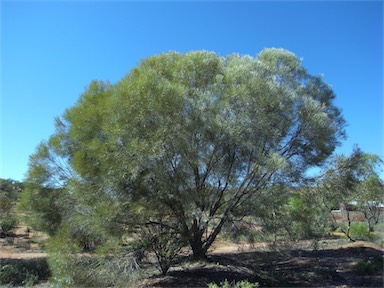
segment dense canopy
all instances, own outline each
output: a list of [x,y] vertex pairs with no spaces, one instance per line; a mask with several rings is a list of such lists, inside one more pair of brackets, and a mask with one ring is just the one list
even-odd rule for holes
[[268,193],[283,183],[298,184],[308,169],[322,164],[331,154],[344,136],[344,121],[339,110],[333,103],[335,96],[332,90],[320,77],[310,75],[293,53],[282,49],[265,49],[255,57],[234,54],[223,57],[207,51],[190,52],[185,54],[170,52],[145,59],[117,84],[93,81],[75,105],[55,121],[57,129],[48,142],[42,143],[31,157],[28,179],[35,206],[44,205],[37,199],[43,199],[49,189],[54,192],[56,209],[62,214],[52,223],[54,230],[63,225],[72,225],[72,229],[87,234],[96,234],[100,242],[112,231],[118,235],[136,232],[143,228],[172,236],[173,240],[182,245],[188,244],[196,257],[203,257],[227,221],[246,214],[245,204],[256,203],[260,193]]

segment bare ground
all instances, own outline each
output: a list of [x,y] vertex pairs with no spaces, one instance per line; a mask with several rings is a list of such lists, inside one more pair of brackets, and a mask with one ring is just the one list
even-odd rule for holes
[[29,259],[46,257],[46,253],[43,252],[40,246],[39,242],[41,242],[48,237],[40,232],[26,232],[24,225],[15,230],[13,234],[12,234],[7,237],[0,238],[0,259]]

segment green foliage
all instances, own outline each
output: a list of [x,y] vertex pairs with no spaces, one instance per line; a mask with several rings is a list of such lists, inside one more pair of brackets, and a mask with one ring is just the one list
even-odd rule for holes
[[61,205],[62,199],[61,199],[63,191],[59,189],[39,188],[31,185],[31,188],[27,183],[27,188],[23,192],[21,198],[21,206],[24,211],[31,212],[29,216],[25,219],[28,225],[38,230],[43,231],[52,236],[53,236],[60,225],[63,217],[63,206]]
[[11,211],[14,206],[13,200],[6,195],[5,193],[1,193],[0,196],[0,217],[10,214],[13,211]]
[[18,181],[11,179],[0,179],[0,193],[5,193],[6,197],[12,200],[17,200],[19,196],[19,194],[24,188],[24,184]]
[[17,227],[18,222],[14,215],[8,215],[4,217],[1,217],[0,222],[0,237],[6,236],[10,234],[9,233]]
[[252,239],[256,238],[260,241],[272,242],[272,248],[282,251],[291,249],[296,242],[300,240],[318,239],[329,233],[331,221],[329,214],[323,205],[322,200],[316,188],[311,186],[299,187],[293,187],[286,185],[278,185],[260,193],[258,201],[253,203],[248,204],[247,211],[252,215],[256,217],[256,223],[252,223],[250,227],[260,227],[256,230],[247,229],[253,235]]
[[[151,220],[162,217],[164,227],[168,226],[167,237],[160,236],[156,238],[162,249],[176,238],[189,243],[196,257],[203,257],[218,235],[225,223],[247,215],[252,202],[256,211],[260,193],[280,193],[275,188],[300,181],[308,168],[321,165],[344,137],[344,121],[339,109],[332,104],[335,96],[330,87],[319,78],[309,74],[295,55],[282,49],[265,49],[256,57],[234,54],[222,58],[212,52],[197,51],[184,54],[170,52],[145,59],[116,85],[93,81],[74,106],[66,111],[61,118],[56,118],[56,131],[47,142],[43,142],[30,158],[25,205],[33,214],[37,224],[53,236],[64,226],[70,227],[70,237],[79,243],[78,236],[96,241],[94,249],[112,238],[148,227],[155,230],[158,225]],[[169,251],[160,252],[168,258],[178,250],[179,243]]]
[[365,240],[369,240],[369,230],[367,225],[365,224],[367,223],[352,223],[350,227],[350,236],[354,239]]
[[384,187],[384,183],[377,174],[372,174],[359,183],[355,197],[357,204],[357,209],[363,213],[367,221],[369,233],[374,231],[375,225],[378,224],[382,210],[382,207],[379,206],[383,204]]
[[211,283],[207,286],[210,288],[256,288],[260,287],[259,283],[252,283],[246,280],[242,280],[237,282],[233,281],[234,282],[229,282],[226,278],[223,283],[222,281],[219,285],[215,283]]
[[[107,257],[99,258],[86,256],[82,256],[77,258],[71,259],[72,260],[64,265],[71,270],[71,274],[66,271],[61,272],[59,276],[55,276],[51,281],[52,284],[58,287],[126,287],[142,277],[142,273],[135,265],[135,260],[129,257],[120,255],[116,255],[113,257]],[[59,261],[64,259],[58,259]]]
[[61,227],[56,233],[55,235],[48,240],[46,247],[48,254],[48,263],[50,268],[52,272],[52,278],[49,280],[58,287],[69,286],[74,285],[74,278],[76,274],[76,268],[73,264],[76,259],[76,254],[80,252],[81,248],[76,244],[78,243],[73,242],[70,236],[70,228],[66,227]]
[[183,247],[187,246],[187,242],[182,238],[180,234],[166,224],[163,224],[161,219],[157,224],[150,225],[142,230],[141,234],[141,238],[146,239],[143,244],[142,247],[147,249],[155,254],[157,260],[157,264],[158,268],[163,275],[165,275],[173,263],[173,261]]
[[18,197],[23,188],[22,184],[16,181],[9,179],[8,180],[0,179],[0,238],[9,235],[17,226],[18,220],[14,213],[15,208]]
[[310,188],[306,189],[305,188],[300,191],[295,193],[289,198],[287,207],[285,207],[287,220],[291,223],[287,227],[290,236],[299,239],[317,239],[325,235],[330,224],[330,218],[327,214],[319,198],[315,189]]
[[[382,202],[382,197],[384,190],[383,182],[379,176],[379,168],[383,161],[378,156],[362,152],[359,148],[355,147],[353,153],[348,157],[339,155],[335,156],[330,163],[331,163],[319,181],[317,189],[322,201],[330,213],[332,209],[339,208],[345,211],[346,215],[343,220],[338,222],[334,219],[334,225],[338,227],[349,239],[354,240],[354,237],[361,238],[367,238],[369,233],[373,232],[375,225],[379,222],[381,211],[380,206]],[[355,203],[355,210],[362,212],[367,220],[368,228],[364,227],[360,224],[353,224],[354,219],[348,208],[351,203]]]
[[37,259],[10,259],[2,260],[0,271],[0,285],[8,285],[17,286],[21,285],[25,286],[30,287],[36,284],[40,281],[46,281],[50,276],[50,271],[47,263],[45,259],[39,258]]
[[117,243],[108,242],[103,246],[98,247],[97,254],[81,254],[82,247],[75,243],[72,237],[69,227],[59,230],[55,236],[49,240],[47,247],[49,255],[48,260],[49,265],[52,270],[53,277],[50,280],[51,284],[58,287],[125,287],[131,283],[138,280],[141,276],[140,265],[140,254],[135,253],[135,251],[125,249]]

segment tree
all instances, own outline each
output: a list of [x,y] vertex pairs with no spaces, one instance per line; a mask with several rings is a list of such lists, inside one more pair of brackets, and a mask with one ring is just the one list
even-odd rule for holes
[[23,183],[20,182],[12,179],[1,179],[0,177],[0,192],[3,192],[8,195],[6,196],[11,199],[16,200],[18,199],[20,193],[23,189],[24,188]]
[[365,153],[363,159],[363,166],[364,172],[363,177],[359,183],[356,189],[356,194],[354,195],[354,199],[357,203],[357,209],[363,213],[366,219],[368,226],[368,233],[374,232],[374,226],[379,223],[380,215],[382,210],[384,190],[384,183],[379,174],[380,168],[383,164],[383,160],[379,156],[372,154]]
[[18,220],[14,212],[19,195],[23,188],[23,183],[10,179],[0,179],[0,237],[6,236],[12,232],[17,226]]
[[380,217],[383,203],[382,200],[384,193],[384,184],[382,180],[378,177],[374,176],[370,176],[370,177],[364,180],[358,187],[359,194],[356,198],[358,202],[358,210],[362,212],[367,220],[368,228],[369,233],[374,232],[374,228],[376,224],[378,224]]
[[[93,81],[74,107],[68,109],[62,117],[56,121],[57,132],[42,146],[52,152],[51,156],[35,154],[31,159],[39,159],[30,163],[29,182],[43,189],[49,188],[62,189],[72,200],[72,204],[63,206],[68,220],[82,213],[88,222],[103,217],[103,224],[125,232],[150,226],[160,228],[151,230],[171,231],[183,243],[188,243],[197,258],[204,257],[225,223],[234,217],[244,216],[246,203],[256,202],[259,194],[283,183],[298,183],[308,168],[321,165],[334,150],[344,136],[344,122],[339,109],[332,104],[335,96],[330,87],[319,77],[310,75],[294,54],[282,49],[265,49],[256,58],[235,54],[221,58],[212,52],[200,51],[183,54],[172,52],[148,58],[115,85]],[[35,173],[39,161],[44,163],[41,173]],[[102,209],[103,204],[114,209]]]
[[61,156],[57,150],[53,149],[53,140],[49,143],[43,142],[37,148],[35,154],[30,156],[29,163],[28,180],[25,184],[26,188],[21,195],[21,209],[32,212],[26,219],[27,224],[52,236],[55,234],[61,223],[69,203],[65,204],[69,198],[69,191],[59,185],[60,181],[64,176],[64,171],[60,166]]
[[333,217],[334,223],[351,241],[355,241],[350,232],[354,218],[351,214],[351,205],[355,206],[355,210],[362,212],[365,216],[368,223],[368,233],[374,231],[374,225],[378,223],[380,214],[380,208],[383,191],[383,183],[379,176],[379,168],[383,161],[376,155],[365,153],[355,146],[353,153],[349,156],[337,155],[332,158],[324,174],[320,179],[318,189],[323,201],[329,212],[334,209],[342,208],[346,215],[346,219],[342,222],[338,221]]

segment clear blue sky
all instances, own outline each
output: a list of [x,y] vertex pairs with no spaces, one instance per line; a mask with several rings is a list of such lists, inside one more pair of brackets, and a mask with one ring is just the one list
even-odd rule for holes
[[134,2],[126,1],[112,2],[66,1],[62,2],[46,1],[3,1],[1,5],[1,162],[0,177],[22,180],[27,170],[28,157],[42,140],[47,139],[54,131],[54,119],[74,104],[91,80],[108,80],[113,83],[118,81],[145,57],[170,50],[182,52],[199,49],[212,50],[223,56],[235,52],[254,56],[267,47],[280,47],[290,50],[303,59],[303,65],[314,75],[324,74],[324,80],[332,86],[337,96],[336,104],[343,110],[343,114],[348,123],[347,132],[348,138],[336,152],[349,154],[354,144],[358,144],[365,152],[374,153],[384,157],[383,128],[383,1],[358,1],[254,2]]

